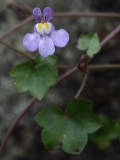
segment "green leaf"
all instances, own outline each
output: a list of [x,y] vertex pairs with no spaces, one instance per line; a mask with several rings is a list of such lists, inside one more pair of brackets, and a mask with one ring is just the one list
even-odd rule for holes
[[117,120],[115,125],[119,132],[120,134],[120,119],[118,120]]
[[63,114],[62,110],[55,106],[52,106],[48,108],[42,110],[35,118],[39,126],[43,127],[43,128],[41,136],[42,136],[42,140],[46,148],[52,149],[56,149],[60,147],[62,147],[62,149],[68,153],[75,154],[79,154],[84,148],[87,142],[88,137],[87,133],[92,133],[94,132],[101,127],[101,124],[97,117],[92,113],[92,109],[93,105],[92,102],[85,100],[80,100],[72,99],[68,105],[66,110]]
[[81,35],[80,39],[79,37],[77,48],[81,50],[87,50],[87,52],[85,52],[89,55],[87,56],[93,57],[94,54],[98,53],[101,48],[99,36],[95,33],[93,34],[91,33],[87,35]]
[[36,65],[35,65],[31,62],[25,62],[16,66],[11,70],[10,74],[14,79],[15,77],[16,84],[15,82],[16,87],[19,92],[24,92],[29,91],[31,95],[32,95],[40,100],[41,99],[44,97],[48,90],[50,86],[52,86],[56,83],[58,75],[58,72],[56,67],[55,64],[57,60],[57,57],[55,56],[50,56],[46,58],[40,57],[42,56],[37,56],[36,61]]
[[104,115],[99,115],[99,120],[100,118],[103,127],[95,133],[90,136],[90,138],[93,142],[97,144],[99,148],[106,148],[111,144],[111,140],[113,140],[120,137],[120,131],[118,125],[119,127],[119,120],[111,120],[107,117]]

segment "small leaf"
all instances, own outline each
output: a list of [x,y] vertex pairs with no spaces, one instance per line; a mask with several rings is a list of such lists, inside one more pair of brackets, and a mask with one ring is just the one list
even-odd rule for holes
[[98,35],[96,33],[94,34],[91,33],[87,35],[81,35],[80,39],[79,37],[77,48],[81,50],[87,50],[87,52],[85,52],[89,55],[87,56],[93,57],[94,54],[98,53],[101,48],[100,41]]
[[48,90],[50,86],[52,86],[56,83],[58,75],[58,72],[56,67],[55,64],[57,60],[56,56],[50,56],[46,58],[40,57],[42,56],[37,56],[36,60],[36,64],[38,65],[35,65],[31,62],[25,62],[16,66],[11,70],[10,74],[14,79],[15,77],[16,83],[16,88],[17,88],[19,92],[24,92],[28,91],[35,97],[39,99],[41,99],[44,97]]
[[119,123],[119,120],[111,120],[107,117],[104,115],[99,115],[99,120],[100,118],[103,127],[95,133],[91,135],[90,134],[90,139],[95,143],[99,146],[97,147],[104,149],[102,148],[107,148],[109,145],[110,147],[111,141],[112,140],[116,139],[120,137],[120,131],[118,127]]
[[52,149],[56,149],[60,147],[65,151],[68,153],[75,154],[79,154],[84,148],[87,142],[88,137],[87,133],[92,133],[94,132],[101,127],[101,123],[100,122],[95,115],[91,111],[93,106],[92,102],[84,100],[80,100],[72,99],[68,105],[65,114],[58,107],[54,106],[52,106],[48,108],[42,110],[35,118],[38,124],[39,125],[43,127],[42,134],[42,140],[46,148]]
[[115,125],[116,127],[119,131],[120,134],[120,119],[118,120],[117,120]]

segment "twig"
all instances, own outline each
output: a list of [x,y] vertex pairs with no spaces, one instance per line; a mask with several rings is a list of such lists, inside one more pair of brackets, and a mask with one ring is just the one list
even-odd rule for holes
[[[120,25],[116,28],[111,32],[109,32],[111,33],[107,35],[109,36],[107,36],[102,40],[100,44],[101,44],[101,48],[107,43],[117,34],[120,32]],[[88,55],[83,55],[83,59],[82,57],[81,63],[82,63],[86,62],[86,58],[89,63],[91,59],[89,56],[89,59],[87,59]]]
[[1,154],[8,140],[8,139],[15,128],[20,120],[27,112],[31,107],[37,100],[36,98],[33,98],[28,104],[25,108],[18,116],[14,121],[8,130],[1,144],[0,149],[0,154]]
[[[26,107],[15,120],[12,124],[10,128],[9,127],[7,134],[6,132],[5,138],[4,138],[2,143],[0,147],[0,152],[1,154],[6,144],[8,139],[12,133],[14,129],[20,120],[25,114],[29,109],[37,100],[35,97],[34,99],[32,99],[28,105]],[[113,31],[101,42],[102,46],[104,45],[112,38],[120,31],[120,26],[119,26]],[[76,65],[75,67],[70,70],[60,77],[57,82],[58,83],[63,80],[67,78],[72,74],[76,72],[78,69]],[[81,91],[83,88],[87,78],[87,74],[86,74],[83,81],[82,87],[80,87],[79,93],[81,93]],[[28,20],[33,19],[32,15],[31,17],[28,17],[30,18],[26,20]],[[8,34],[3,34],[5,35],[1,37],[6,37],[4,36]],[[19,24],[18,27],[19,28],[21,24]],[[12,30],[13,31],[14,31],[13,27]],[[7,32],[10,33],[10,32],[11,31]],[[24,23],[25,25],[25,20]],[[84,57],[83,60],[84,62]]]
[[32,8],[26,3],[21,1],[20,4],[24,7],[27,12],[27,13],[32,14]]
[[6,37],[10,34],[18,29],[24,25],[32,20],[33,20],[33,16],[32,15],[30,16],[24,20],[13,27],[5,32],[6,33],[2,33],[4,34],[0,36],[0,39],[2,39]]
[[[94,70],[97,69],[119,69],[120,67],[120,65],[118,64],[101,64],[99,65],[88,65],[88,69]],[[70,69],[74,67],[74,65],[66,65],[58,64],[60,65],[56,65],[58,69]]]
[[118,64],[102,64],[104,65],[100,64],[102,65],[88,65],[88,68],[93,70],[94,69],[119,69],[120,67],[120,65]]
[[[102,47],[110,40],[119,32],[120,32],[120,24],[116,29],[111,32],[106,38],[101,41],[101,45]],[[87,80],[88,72],[88,70],[85,74],[82,84],[79,89],[75,96],[76,100],[78,97],[81,93],[84,87]],[[84,57],[83,55],[83,59],[81,62],[82,65],[83,62],[82,61],[84,61],[88,60],[87,61],[87,64],[91,59],[92,58],[87,59],[87,56],[86,54]],[[85,64],[86,62],[84,62]]]
[[58,13],[54,13],[54,16],[57,17],[97,17],[101,18],[105,17],[114,18],[120,18],[120,14],[118,13],[111,13],[97,12],[61,12],[63,13],[59,12]]
[[[9,138],[16,126],[19,122],[21,119],[35,102],[37,102],[37,99],[35,98],[33,98],[28,104],[25,108],[18,116],[13,122],[9,129],[8,130],[1,144],[0,149],[0,155],[1,155],[7,142]],[[76,72],[78,70],[77,67],[74,67],[74,69],[72,69],[67,72],[60,77],[58,79],[57,83],[55,84],[57,84],[63,80],[67,78],[72,74]]]
[[[87,12],[83,13],[85,12],[72,12],[74,13],[68,12],[64,12],[60,13],[54,13],[54,17],[102,17],[100,18],[105,17],[113,18],[117,17],[115,18],[120,18],[120,14],[116,13],[103,13],[95,12],[91,12],[85,13]],[[18,29],[24,25],[32,20],[33,20],[33,16],[32,15],[30,16],[24,20],[13,27],[5,32],[1,37],[0,35],[0,39],[2,39],[6,37],[10,34]]]
[[83,84],[81,84],[79,89],[74,97],[75,98],[77,99],[81,93],[86,83],[88,76],[88,69],[84,76],[82,83]]
[[57,83],[58,83],[64,79],[68,77],[72,74],[75,73],[78,69],[78,67],[76,66],[64,74],[59,78],[58,79]]
[[102,47],[109,41],[118,33],[120,32],[120,25],[115,29],[105,38],[101,41],[101,45]]
[[56,65],[58,69],[70,69],[74,67],[74,65],[66,65],[58,64]]
[[120,95],[116,96],[115,95],[111,96],[107,96],[102,94],[102,95],[96,92],[92,86],[90,84],[88,80],[87,80],[86,84],[91,93],[96,97],[103,100],[109,100],[120,99]]
[[[18,10],[22,10],[21,11],[26,13],[30,15],[31,15],[31,11],[33,10],[31,10],[27,7],[24,5],[23,5],[16,3],[9,3],[8,6],[8,8],[14,11]],[[23,4],[24,4],[24,3],[23,2]]]
[[33,61],[36,59],[32,56],[26,53],[21,51],[13,46],[1,40],[0,39],[0,43],[4,44],[4,45],[18,53],[28,58]]
[[[102,65],[88,65],[88,69],[119,69],[120,67],[120,65],[118,64],[102,64],[104,65],[100,64]],[[0,39],[0,43],[1,43],[13,50],[18,53],[28,58],[33,61],[35,60],[35,57],[32,56],[26,53],[21,51],[13,46],[1,40]],[[71,69],[75,66],[72,65],[56,65],[58,69]]]

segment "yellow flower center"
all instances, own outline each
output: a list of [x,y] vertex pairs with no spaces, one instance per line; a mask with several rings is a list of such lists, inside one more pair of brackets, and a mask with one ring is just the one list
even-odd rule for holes
[[38,26],[38,30],[42,30],[43,26],[43,25],[44,24],[40,23],[36,26]]
[[45,28],[46,26],[46,29],[49,29],[49,23],[45,22],[44,25]]
[[36,30],[42,35],[46,34],[50,34],[50,33],[52,29],[52,24],[48,22],[44,22],[46,23],[40,23],[36,24]]

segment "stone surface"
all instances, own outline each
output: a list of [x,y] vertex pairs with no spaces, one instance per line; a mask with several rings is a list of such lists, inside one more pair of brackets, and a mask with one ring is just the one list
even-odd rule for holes
[[[108,149],[101,151],[96,148],[93,144],[89,143],[83,152],[78,156],[69,155],[65,153],[60,149],[55,151],[46,150],[43,145],[39,137],[41,129],[39,128],[34,119],[35,115],[43,108],[52,104],[60,106],[62,109],[66,105],[70,98],[74,96],[82,81],[82,74],[76,73],[70,78],[62,82],[49,92],[45,98],[41,102],[37,102],[27,114],[23,118],[14,131],[8,142],[2,157],[1,160],[36,160],[40,159],[45,160],[62,160],[66,159],[75,160],[111,160],[120,160],[120,154],[118,141],[115,141]],[[8,75],[13,66],[21,62],[26,61],[26,58],[25,58],[6,47],[2,44],[0,44],[0,114],[0,140],[1,142],[7,130],[17,115],[21,112],[32,97],[27,93],[19,94],[14,86],[14,80]],[[28,16],[28,14],[14,7],[10,7],[10,4],[18,4],[33,8],[37,6],[43,9],[44,7],[48,6],[52,7],[54,12],[81,11],[85,12],[88,11],[112,11],[117,12],[120,8],[118,1],[114,2],[115,3],[111,9],[107,6],[108,3],[112,4],[110,0],[103,1],[97,0],[95,4],[93,0],[85,1],[81,0],[60,0],[62,1],[54,0],[39,1],[29,0],[24,1],[22,0],[5,0],[0,2],[0,35],[7,31]],[[55,29],[64,28],[70,33],[70,42],[65,48],[61,49],[57,48],[55,54],[59,57],[58,64],[76,64],[82,52],[81,52],[76,48],[77,40],[81,34],[92,32],[98,32],[101,39],[102,39],[119,24],[119,19],[103,18],[80,18],[54,18],[52,21],[57,28]],[[119,86],[120,70],[96,70],[90,71],[89,82],[98,93],[105,95],[120,95],[120,84]],[[95,56],[91,62],[91,64],[107,64],[109,63],[120,64],[120,41],[120,33],[102,49],[99,54]],[[95,110],[97,113],[102,112],[113,118],[116,117],[120,117],[120,103],[118,99],[111,100],[113,99],[106,100],[95,97],[86,87],[81,96],[83,98],[94,100]],[[24,36],[27,32],[32,33],[35,21],[32,21],[11,34],[7,37],[4,40],[19,49],[25,51],[34,56],[38,54],[37,51],[34,53],[29,53],[23,45],[22,40]],[[61,69],[58,74],[60,75],[64,73]]]

